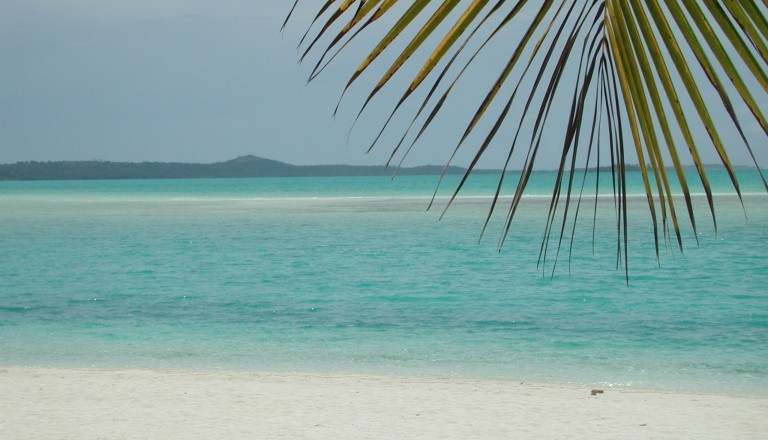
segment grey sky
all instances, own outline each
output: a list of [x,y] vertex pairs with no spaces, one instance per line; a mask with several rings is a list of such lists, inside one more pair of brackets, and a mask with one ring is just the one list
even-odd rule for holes
[[[382,164],[390,155],[386,144],[366,155],[365,150],[374,130],[386,115],[376,110],[354,130],[349,143],[346,135],[361,100],[359,95],[345,99],[341,116],[334,122],[330,116],[355,60],[349,60],[308,86],[304,85],[312,63],[298,66],[296,45],[305,27],[311,7],[307,3],[283,37],[278,30],[292,2],[285,0],[154,1],[140,0],[0,0],[0,164],[26,160],[85,160],[215,162],[252,154],[298,164],[323,163]],[[444,163],[450,151],[439,132],[413,153],[407,164]],[[748,163],[745,155],[735,157],[736,163]],[[495,160],[492,152],[488,166]]]
[[300,35],[298,28],[283,38],[278,31],[289,5],[283,0],[222,0],[214,2],[150,1],[86,1],[4,0],[0,1],[1,127],[0,163],[28,160],[78,160],[82,159],[210,162],[229,159],[239,155],[254,154],[297,163],[382,162],[345,143],[348,126],[332,122],[330,115],[339,92],[321,84],[305,87],[307,68],[297,65],[296,44]]

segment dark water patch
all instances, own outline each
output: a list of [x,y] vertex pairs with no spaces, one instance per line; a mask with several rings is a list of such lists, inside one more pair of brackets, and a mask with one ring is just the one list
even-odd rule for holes
[[105,322],[97,321],[88,321],[78,325],[77,327],[84,329],[100,329],[112,327],[112,325]]
[[[761,300],[765,299],[766,295],[765,293],[761,294],[753,293],[754,294],[742,293],[736,293],[732,294],[729,294],[728,297],[735,300]],[[761,263],[765,263],[762,260]]]
[[124,341],[132,339],[125,335],[113,333],[107,332],[109,333],[96,333],[91,336],[95,338],[108,341]]
[[123,273],[127,275],[153,275],[157,273],[157,271],[156,270],[148,269],[145,269],[141,270],[136,270],[124,271]]
[[44,308],[39,307],[21,306],[0,306],[0,312],[15,313],[32,313],[38,311]]
[[698,362],[681,364],[685,368],[706,371],[712,374],[728,376],[736,374],[758,378],[768,378],[768,364],[756,363],[738,363],[734,364],[723,361],[718,363]]
[[737,365],[732,367],[733,371],[739,374],[743,374],[755,377],[765,378],[768,379],[768,365],[764,364],[748,364],[746,365]]
[[196,357],[198,353],[191,351],[162,351],[157,353],[154,353],[153,357],[163,360],[180,359],[190,359]]
[[551,346],[557,349],[576,350],[582,350],[596,346],[594,343],[580,342],[575,341],[559,340],[555,340],[550,342]]
[[467,322],[468,328],[477,331],[496,331],[519,330],[528,330],[532,328],[533,324],[525,321],[509,320],[510,321],[502,320],[472,320]]
[[383,331],[390,330],[402,327],[402,326],[396,323],[388,322],[376,322],[360,320],[336,323],[334,327],[338,328],[355,329],[366,330]]
[[434,303],[439,304],[445,302],[457,301],[457,298],[448,296],[417,295],[405,294],[401,295],[375,295],[370,297],[370,300],[376,302],[401,303]]
[[53,306],[0,306],[0,317],[3,314],[8,314],[9,318],[16,316],[17,317],[21,317],[29,315],[30,317],[34,316],[34,318],[43,320],[51,318],[59,319],[65,312],[61,308]]
[[221,285],[224,287],[252,287],[259,286],[260,282],[256,280],[248,280],[244,281],[226,281]]
[[170,298],[176,301],[190,301],[203,300],[207,299],[207,295],[193,294],[185,294],[181,295],[175,295]]
[[70,298],[66,300],[66,303],[71,305],[86,304],[104,303],[105,302],[110,301],[110,299],[101,297],[102,298],[96,297],[90,297],[88,298]]

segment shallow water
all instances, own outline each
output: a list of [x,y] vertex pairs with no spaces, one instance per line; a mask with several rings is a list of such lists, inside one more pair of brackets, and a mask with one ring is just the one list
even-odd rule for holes
[[0,365],[220,368],[457,376],[756,395],[768,395],[768,201],[754,175],[745,175],[745,211],[727,186],[727,176],[716,175],[718,233],[714,232],[704,197],[695,197],[699,246],[689,225],[682,228],[685,252],[662,242],[657,262],[646,202],[640,195],[630,198],[629,286],[623,268],[616,270],[616,227],[612,197],[600,197],[593,247],[592,198],[582,206],[572,250],[568,231],[553,271],[558,232],[554,231],[546,262],[537,268],[552,174],[541,173],[522,205],[501,253],[497,248],[503,215],[494,216],[483,240],[477,244],[494,184],[492,176],[479,176],[460,200],[438,221],[445,198],[439,199],[434,211],[424,212],[436,182],[435,176],[383,178],[238,179],[164,181],[0,182]]

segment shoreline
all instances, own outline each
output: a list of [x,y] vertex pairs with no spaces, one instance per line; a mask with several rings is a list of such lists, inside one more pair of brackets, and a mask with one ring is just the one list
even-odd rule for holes
[[0,423],[0,436],[7,439],[86,438],[356,438],[592,438],[597,435],[613,438],[761,438],[768,429],[768,398],[603,388],[603,392],[592,396],[591,387],[563,384],[542,384],[498,380],[221,370],[61,368],[37,367],[0,367],[0,413],[5,415]]

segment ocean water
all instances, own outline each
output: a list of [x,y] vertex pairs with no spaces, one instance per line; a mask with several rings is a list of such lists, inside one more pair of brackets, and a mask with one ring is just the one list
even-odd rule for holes
[[[683,219],[684,252],[662,240],[657,261],[648,210],[638,175],[630,175],[629,284],[617,262],[616,220],[611,196],[585,197],[571,241],[571,223],[557,254],[558,231],[552,231],[546,261],[537,265],[554,174],[537,173],[502,248],[498,247],[504,213],[494,216],[482,240],[478,242],[496,177],[475,176],[460,199],[439,219],[455,177],[446,181],[432,210],[426,211],[437,176],[326,178],[29,182],[0,182],[0,365],[228,369],[439,376],[587,384],[633,388],[768,396],[768,200],[754,171],[740,171],[744,208],[721,171],[712,171],[718,228],[716,233],[703,195],[694,196],[698,233]],[[594,193],[594,176],[590,175],[585,193]],[[601,176],[603,191],[611,188],[609,179]]]

